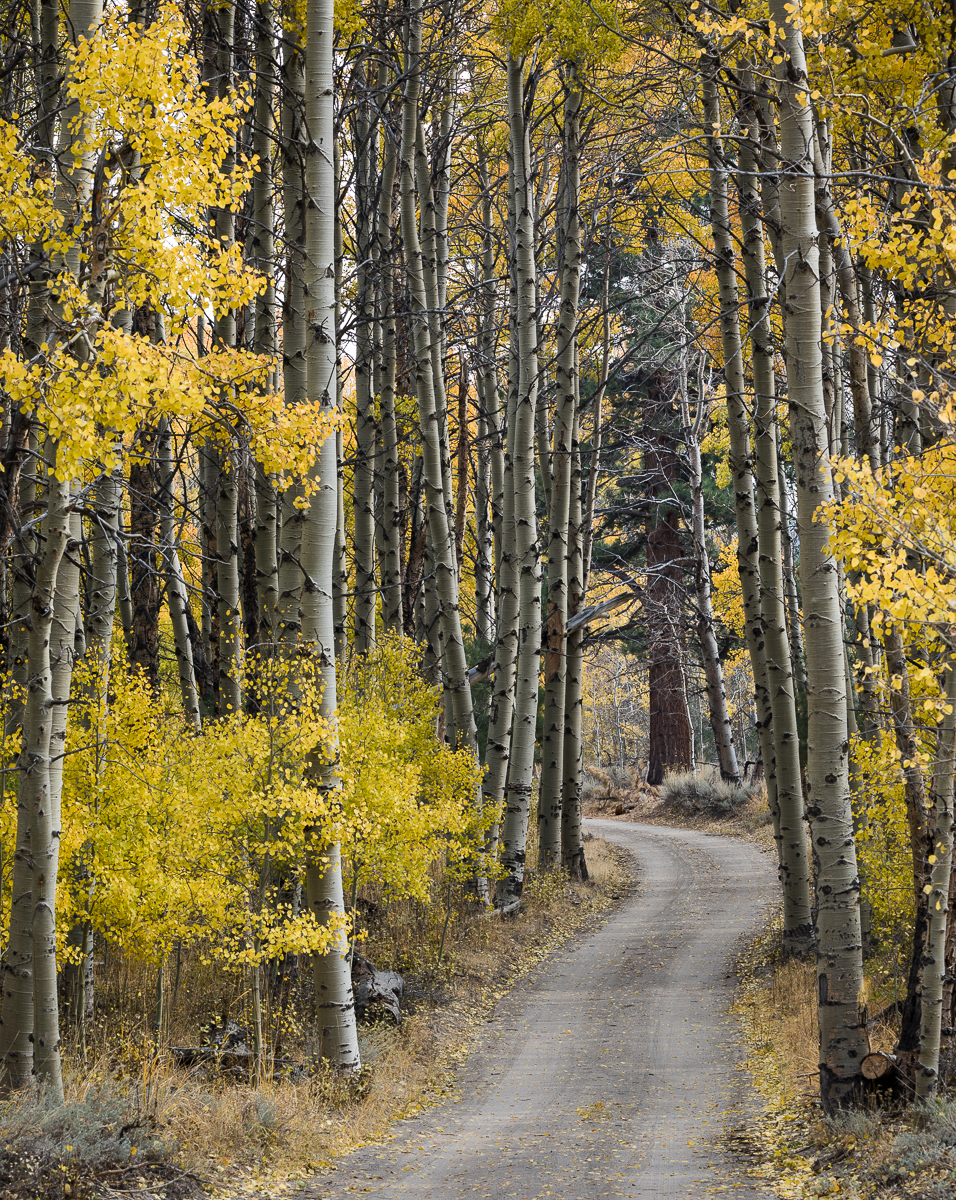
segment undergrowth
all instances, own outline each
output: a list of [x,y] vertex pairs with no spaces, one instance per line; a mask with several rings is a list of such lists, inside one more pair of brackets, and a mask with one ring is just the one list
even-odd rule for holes
[[200,1026],[211,1017],[245,1020],[248,997],[244,979],[219,972],[198,956],[184,956],[166,969],[171,974],[161,1041],[157,1050],[155,1019],[156,970],[112,954],[100,967],[97,1017],[86,1032],[85,1047],[75,1041],[65,1047],[66,1106],[26,1091],[0,1107],[0,1200],[84,1200],[118,1194],[181,1200],[209,1187],[240,1189],[310,1175],[342,1153],[383,1135],[393,1119],[410,1116],[447,1095],[454,1087],[453,1067],[465,1057],[490,1008],[528,971],[626,887],[626,873],[616,851],[599,838],[586,840],[590,882],[570,884],[563,874],[530,872],[519,913],[507,919],[488,917],[451,892],[441,904],[376,907],[367,901],[360,953],[404,970],[410,1003],[401,1026],[381,1021],[359,1026],[363,1071],[350,1080],[311,1062],[311,982],[306,969],[279,1002],[285,1005],[282,1054],[308,1069],[276,1072],[255,1085],[246,1078],[230,1078],[210,1063],[187,1070],[178,1066],[168,1046],[198,1042]]
[[[868,1107],[830,1118],[824,1116],[818,1102],[816,1000],[816,974],[814,962],[780,957],[781,927],[779,920],[751,944],[741,961],[737,1008],[747,1037],[749,1069],[765,1106],[759,1121],[736,1136],[737,1147],[753,1159],[751,1174],[767,1182],[778,1196],[791,1200],[830,1195],[856,1200],[950,1200],[956,1193],[956,1098],[951,1093],[926,1106]],[[870,1011],[878,1014],[869,1031],[872,1049],[892,1049],[896,1035],[891,1011],[885,1003],[893,983],[890,956],[875,956],[867,962],[867,995]]]

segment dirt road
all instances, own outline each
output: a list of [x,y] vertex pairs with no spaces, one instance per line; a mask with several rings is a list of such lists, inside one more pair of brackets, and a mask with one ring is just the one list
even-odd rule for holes
[[394,1142],[367,1147],[339,1161],[338,1169],[316,1181],[315,1195],[345,1198],[359,1195],[454,1200],[476,1197],[588,1200],[603,1196],[692,1200],[727,1191],[738,1197],[765,1197],[718,1144],[721,1133],[736,1122],[747,1099],[736,1022],[727,1010],[732,998],[731,954],[742,935],[757,927],[774,892],[771,861],[746,842],[686,830],[591,820],[590,830],[630,850],[639,861],[640,889],[591,933],[559,950],[537,973],[500,1003],[479,1047],[461,1070],[459,1099],[397,1126]]

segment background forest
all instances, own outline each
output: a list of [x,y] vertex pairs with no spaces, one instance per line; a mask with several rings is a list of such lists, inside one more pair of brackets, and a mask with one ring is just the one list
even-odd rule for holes
[[[588,879],[581,797],[609,771],[653,787],[682,774],[764,787],[779,862],[783,954],[816,959],[821,1103],[828,1112],[856,1103],[890,1070],[898,1095],[923,1100],[937,1092],[956,1015],[952,850],[956,603],[953,287],[956,253],[956,17],[934,3],[522,4],[187,1],[5,0],[0,23],[0,646],[3,713],[0,887],[4,932],[0,1064],[8,1090],[37,1079],[62,1098],[64,1062],[127,1052],[133,1034],[162,1051],[174,1032],[196,1041],[200,1018],[247,1023],[256,1081],[293,1058],[361,1072],[351,973],[357,943],[412,971],[439,967],[457,928],[520,911],[529,884]],[[864,954],[879,951],[901,980],[896,1056],[870,1054]]]

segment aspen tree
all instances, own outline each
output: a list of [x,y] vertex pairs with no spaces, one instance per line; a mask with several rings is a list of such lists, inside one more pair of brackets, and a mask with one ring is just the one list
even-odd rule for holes
[[[380,467],[382,481],[380,522],[382,529],[382,551],[379,563],[383,626],[386,630],[399,633],[403,632],[402,577],[402,532],[401,525],[399,440],[396,413],[397,339],[395,300],[393,209],[398,157],[395,135],[388,120],[382,120],[383,160],[376,229],[379,349],[376,358],[377,385],[375,390],[379,399]],[[378,89],[379,103],[384,105],[390,74],[385,64],[380,63]]]
[[[272,0],[259,0],[256,10],[256,72],[254,150],[258,160],[253,185],[252,212],[253,226],[251,242],[253,263],[265,279],[265,287],[255,303],[254,347],[257,353],[273,358],[278,351],[276,302],[275,220],[273,166],[273,149],[276,137],[274,106],[276,51],[274,24],[275,13]],[[277,640],[276,612],[278,600],[277,500],[274,482],[257,462],[255,466],[255,567],[261,640],[270,645]]]
[[951,893],[953,868],[953,834],[954,772],[956,764],[956,667],[948,655],[944,693],[949,709],[940,727],[932,784],[935,821],[929,858],[930,878],[923,889],[929,914],[921,994],[919,1051],[915,1082],[916,1097],[924,1101],[936,1093],[939,1080],[940,1051],[944,1014],[944,986],[946,979],[946,946],[947,924],[951,917]]
[[822,1103],[827,1112],[853,1100],[862,1084],[860,1064],[869,1047],[862,994],[864,989],[858,877],[849,793],[843,630],[836,565],[828,546],[827,522],[814,519],[818,507],[834,498],[823,386],[820,295],[814,189],[813,126],[802,34],[782,0],[770,0],[779,63],[775,70],[780,106],[780,149],[787,182],[779,188],[786,317],[788,402],[796,472],[808,703],[807,807],[816,867],[816,918]]
[[[32,590],[28,655],[30,673],[24,716],[17,819],[17,842],[8,946],[4,959],[4,986],[0,1050],[4,1081],[16,1088],[24,1085],[34,1073],[51,1087],[58,1101],[63,1098],[56,1002],[55,921],[54,912],[59,806],[54,800],[51,781],[54,698],[51,647],[57,575],[70,538],[70,486],[53,475],[46,486],[46,512],[41,525],[42,550]],[[55,445],[46,449],[55,456]]]
[[535,496],[535,435],[538,400],[538,369],[536,305],[536,268],[533,191],[525,114],[524,58],[509,54],[507,65],[510,165],[514,181],[515,222],[514,229],[514,274],[516,293],[516,356],[517,378],[511,454],[514,496],[515,554],[518,578],[518,642],[513,726],[506,796],[506,810],[501,831],[501,863],[503,874],[497,889],[497,903],[502,909],[518,906],[522,892],[531,801],[541,637],[541,569]]
[[[296,8],[291,0],[283,0],[281,154],[283,219],[286,253],[282,322],[282,368],[285,403],[297,404],[308,396],[306,370],[306,314],[304,288],[305,190],[305,139],[301,122],[305,107],[305,56]],[[298,641],[303,578],[299,561],[301,550],[303,511],[298,502],[301,491],[293,482],[280,497],[280,524],[277,583],[277,622],[280,642],[290,649]]]
[[482,243],[477,378],[478,404],[478,473],[476,483],[476,608],[478,637],[488,644],[496,639],[495,591],[494,581],[501,568],[501,543],[503,515],[504,471],[504,449],[500,425],[495,329],[496,325],[496,264],[491,186],[486,153],[480,138],[476,138],[476,153],[482,209]]
[[[306,223],[305,288],[307,327],[308,394],[329,413],[337,409],[337,364],[335,314],[335,215],[336,193],[334,161],[333,0],[309,0],[307,8],[306,63]],[[316,467],[316,489],[309,501],[302,537],[302,570],[305,581],[302,600],[302,640],[312,651],[322,688],[321,712],[332,728],[329,744],[316,746],[310,771],[313,784],[332,806],[340,788],[338,738],[334,726],[337,705],[332,584],[338,501],[337,446],[334,436],[324,440]],[[361,1066],[345,929],[339,924],[328,950],[312,956],[322,1058],[346,1071],[357,1071]],[[306,873],[307,903],[321,926],[345,920],[340,845],[337,841],[314,847]]]
[[[458,573],[449,519],[450,471],[448,467],[440,350],[440,329],[436,327],[437,273],[435,264],[434,209],[418,109],[422,70],[422,8],[417,2],[408,15],[400,168],[401,222],[409,289],[414,360],[413,368],[423,449],[422,467],[428,539],[436,585],[425,594],[432,611],[426,611],[426,621],[441,628],[441,672],[454,723],[452,741],[455,746],[476,747],[476,734],[469,677],[460,625]],[[416,176],[418,180],[430,251],[427,263],[417,221]]]
[[[777,816],[775,824],[780,869],[785,888],[791,893],[790,921],[784,932],[791,947],[798,952],[808,949],[811,941],[809,866],[807,855],[793,665],[787,627],[782,536],[781,485],[777,449],[778,431],[774,350],[758,173],[759,151],[759,117],[751,103],[741,113],[740,169],[738,177],[743,237],[741,251],[746,283],[755,403],[755,468],[761,620],[771,715],[772,763],[767,763],[768,789],[772,786]],[[744,77],[744,87],[751,83],[749,76]]]
[[201,715],[188,621],[189,598],[177,547],[174,507],[175,464],[173,458],[172,436],[168,420],[164,417],[159,425],[158,451],[161,485],[158,501],[162,553],[165,565],[167,596],[184,711],[193,730],[198,733],[201,728]]
[[555,426],[554,430],[551,503],[548,519],[548,615],[546,634],[544,725],[538,816],[540,866],[545,867],[561,860],[563,741],[566,720],[565,711],[568,592],[569,524],[572,478],[572,437],[576,419],[577,377],[577,327],[582,255],[579,206],[580,192],[580,113],[582,94],[574,64],[567,65],[562,133],[563,203],[562,255],[557,340]]
[[373,386],[375,264],[373,260],[375,237],[375,206],[379,182],[379,156],[378,121],[371,95],[372,83],[368,77],[373,66],[362,57],[355,68],[359,97],[354,121],[355,143],[355,246],[356,268],[355,301],[355,361],[354,372],[356,413],[352,500],[354,577],[353,620],[353,647],[357,653],[366,653],[375,642],[377,586],[375,555],[375,509],[373,485],[378,434]]
[[[735,499],[738,539],[737,556],[746,620],[746,636],[755,682],[761,755],[768,766],[774,758],[771,697],[768,681],[765,633],[762,617],[758,554],[759,540],[758,521],[754,498],[753,461],[744,399],[745,385],[738,310],[738,293],[729,212],[728,179],[720,141],[721,119],[717,85],[718,60],[712,55],[706,58],[702,86],[711,190],[711,217],[716,253],[716,271],[720,295],[721,333],[727,400],[727,417],[731,448],[730,462]],[[771,804],[784,900],[785,938],[797,953],[811,945],[809,874],[804,844],[803,803],[800,791],[789,791],[782,797],[788,808],[781,813],[781,797],[769,790],[776,772],[768,770],[768,798]]]
[[[561,834],[562,862],[572,878],[586,880],[588,875],[583,839],[582,812],[583,758],[582,716],[583,648],[584,626],[579,626],[567,636],[566,686],[565,691],[565,723],[563,743],[562,826]],[[583,608],[587,587],[587,558],[590,548],[584,534],[582,511],[582,478],[579,439],[579,407],[572,437],[571,480],[571,502],[569,515],[568,616],[576,615]]]

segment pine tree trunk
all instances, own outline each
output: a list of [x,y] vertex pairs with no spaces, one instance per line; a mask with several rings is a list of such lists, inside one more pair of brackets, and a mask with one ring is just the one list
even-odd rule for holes
[[813,130],[802,33],[791,24],[784,0],[771,0],[770,11],[777,24],[778,68],[782,166],[789,180],[780,195],[787,349],[788,400],[798,488],[798,522],[806,656],[808,712],[807,806],[816,865],[821,1096],[826,1112],[855,1100],[862,1083],[860,1063],[869,1049],[865,1014],[858,875],[849,792],[843,633],[837,570],[828,546],[828,524],[814,519],[818,508],[833,498],[833,486],[828,457],[829,442],[824,403],[820,298],[813,170]]
[[497,890],[497,904],[504,909],[520,903],[525,869],[528,825],[530,815],[538,694],[541,628],[541,569],[535,494],[535,437],[538,400],[538,361],[536,311],[536,265],[533,196],[524,108],[524,59],[509,58],[507,67],[510,138],[510,167],[514,178],[517,383],[512,448],[516,566],[518,575],[518,639],[514,715],[508,778],[506,788],[506,810],[501,832],[501,877]]
[[580,138],[579,123],[582,95],[573,66],[569,68],[565,88],[563,137],[564,215],[559,311],[556,338],[556,389],[551,501],[548,523],[548,618],[546,632],[544,723],[538,817],[540,869],[561,861],[562,823],[563,740],[566,723],[565,707],[567,648],[569,528],[573,456],[572,439],[577,416],[577,331],[582,251],[579,206],[580,184]]
[[[335,412],[338,403],[337,384],[335,262],[335,213],[336,193],[333,141],[333,0],[309,0],[307,13],[306,121],[308,138],[306,160],[306,265],[308,394],[328,412]],[[337,442],[332,436],[323,443],[315,470],[320,482],[308,508],[302,539],[302,569],[305,582],[302,604],[302,641],[311,648],[323,684],[322,709],[332,729],[328,744],[315,747],[309,773],[312,784],[330,803],[339,789],[337,735],[335,731],[336,695],[336,667],[332,589],[338,506]],[[321,1057],[339,1068],[352,1073],[361,1067],[345,930],[340,928],[326,953],[314,955],[313,965]],[[334,842],[313,853],[306,870],[307,903],[320,925],[345,916],[340,847]]]
[[649,733],[647,782],[653,786],[660,785],[668,771],[681,772],[691,768],[691,735],[686,705],[684,676],[685,646],[680,571],[675,564],[682,556],[679,531],[679,513],[674,503],[669,503],[677,476],[678,461],[674,441],[675,415],[661,378],[656,375],[650,380],[643,413],[645,490],[650,501],[646,521],[646,552],[647,582],[645,593],[648,645]]

